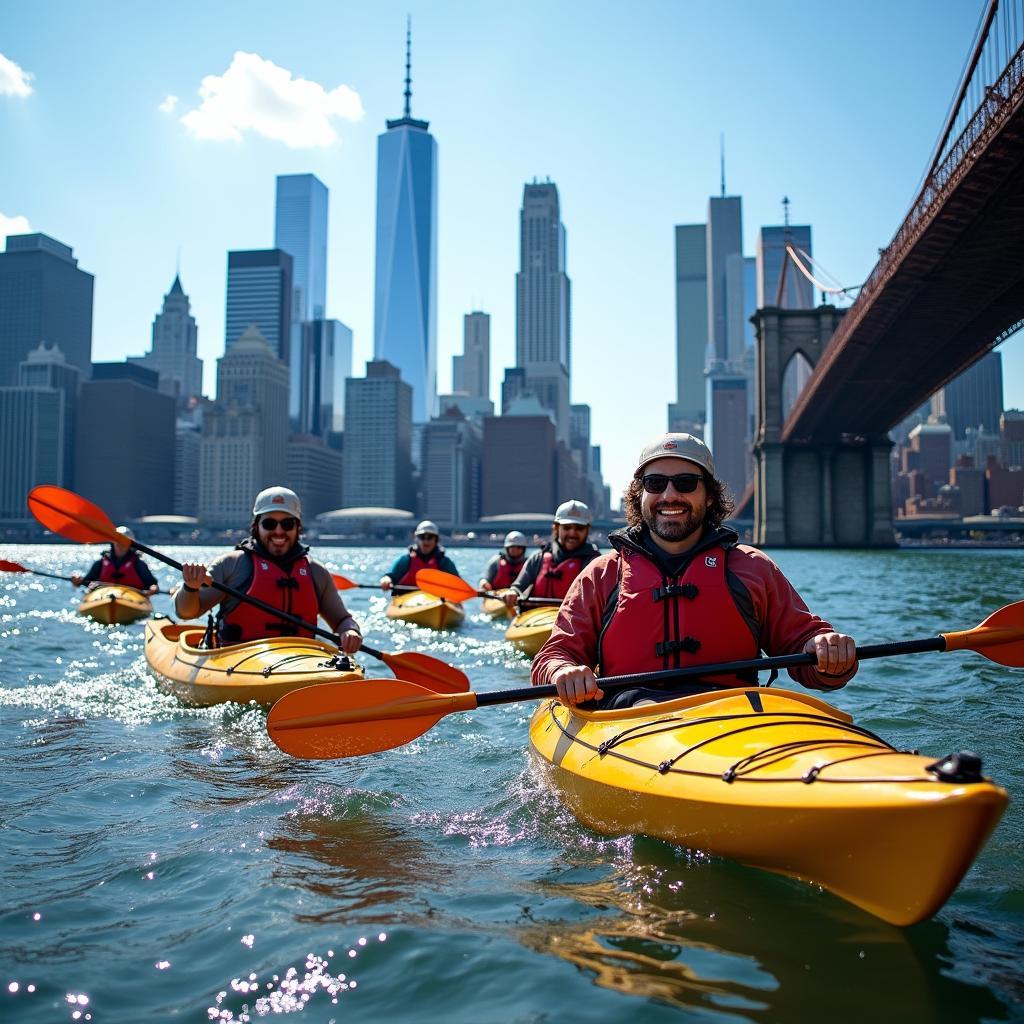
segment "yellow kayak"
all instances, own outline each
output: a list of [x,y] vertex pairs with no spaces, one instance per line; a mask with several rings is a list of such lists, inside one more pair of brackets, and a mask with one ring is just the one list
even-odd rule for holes
[[267,707],[290,691],[320,683],[360,680],[365,676],[362,668],[351,661],[347,668],[334,667],[333,660],[340,652],[332,645],[316,638],[278,637],[210,649],[200,648],[205,631],[193,625],[175,624],[164,617],[145,624],[145,657],[159,689],[190,705],[208,706],[228,701],[246,703],[253,701]]
[[437,630],[457,628],[465,619],[465,612],[461,605],[426,593],[418,590],[394,595],[385,613],[387,618]]
[[551,700],[541,704],[530,725],[531,748],[549,781],[578,819],[601,833],[613,835],[640,833],[817,884],[894,925],[908,925],[929,917],[946,901],[970,866],[1009,802],[1006,793],[964,760],[962,765],[899,751],[853,723],[851,717],[810,695],[777,690],[736,688],[620,711],[581,712]]
[[560,607],[552,605],[528,608],[516,615],[506,630],[505,639],[532,658],[536,655],[550,636]]
[[[504,601],[497,598],[484,598],[482,601],[482,610],[484,614],[494,618],[507,617],[512,618],[515,613],[505,605]],[[503,595],[508,593],[508,589],[504,589],[494,592]]]
[[89,617],[98,622],[106,624],[129,624],[152,614],[153,609],[148,595],[131,587],[116,585],[99,585],[89,591],[79,605],[78,614]]

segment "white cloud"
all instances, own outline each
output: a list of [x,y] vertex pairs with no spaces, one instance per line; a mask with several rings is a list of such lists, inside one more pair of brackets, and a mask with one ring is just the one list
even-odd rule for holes
[[19,216],[9,217],[0,212],[0,239],[4,239],[9,235],[27,234],[32,233],[32,229],[27,218],[23,216]]
[[27,97],[34,91],[29,83],[34,76],[24,70],[13,61],[0,53],[0,95],[13,95],[23,98]]
[[292,76],[290,72],[255,54],[238,51],[234,55],[231,65],[221,76],[211,75],[203,77],[199,92],[202,101],[199,107],[186,113],[181,119],[187,130],[198,139],[220,141],[231,140],[240,141],[247,130],[293,148],[326,147],[337,140],[334,120],[360,121],[365,114],[359,94],[344,84],[328,91],[318,83]]
[[179,99],[176,95],[169,94],[159,106],[159,110],[164,113],[172,113],[179,103]]

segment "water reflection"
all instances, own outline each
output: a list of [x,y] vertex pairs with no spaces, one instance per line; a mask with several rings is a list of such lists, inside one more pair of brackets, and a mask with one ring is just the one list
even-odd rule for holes
[[[630,855],[614,861],[605,877],[537,882],[537,894],[543,901],[576,902],[593,911],[583,920],[528,923],[519,930],[525,946],[563,959],[592,974],[595,985],[693,1011],[729,1011],[725,1016],[752,1021],[786,1021],[828,1019],[834,1024],[871,1018],[904,1022],[1005,1020],[1006,1007],[985,987],[951,978],[942,972],[951,959],[948,928],[936,920],[908,930],[897,929],[817,889],[751,869],[689,856],[665,844],[637,839]],[[575,867],[593,870],[593,859],[576,861]]]
[[277,834],[265,840],[267,847],[282,855],[275,863],[274,880],[282,885],[305,888],[327,904],[327,909],[299,915],[296,920],[324,924],[350,924],[358,912],[371,909],[373,922],[390,924],[433,916],[428,893],[454,878],[453,866],[438,861],[428,845],[380,817],[379,809],[369,805],[381,797],[355,793],[347,795],[344,808],[333,809],[331,813],[294,814],[279,820]]

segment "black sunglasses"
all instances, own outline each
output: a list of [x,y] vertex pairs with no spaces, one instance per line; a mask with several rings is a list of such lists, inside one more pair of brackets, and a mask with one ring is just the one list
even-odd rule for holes
[[272,532],[279,527],[285,531],[290,531],[296,527],[299,521],[295,518],[289,517],[278,519],[267,516],[260,520],[259,525],[268,532]]
[[653,473],[642,476],[642,484],[645,491],[652,494],[660,494],[665,492],[670,481],[677,493],[689,493],[694,492],[703,480],[703,475],[699,473],[683,473],[670,476],[663,474]]

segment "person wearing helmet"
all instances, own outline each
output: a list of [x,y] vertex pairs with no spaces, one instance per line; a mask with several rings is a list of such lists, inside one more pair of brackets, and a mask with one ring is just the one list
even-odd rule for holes
[[131,587],[145,593],[153,594],[158,592],[158,584],[150,569],[132,547],[130,543],[135,537],[131,529],[125,526],[119,526],[116,530],[126,538],[127,543],[112,542],[111,545],[91,567],[86,574],[72,573],[71,580],[74,586],[90,586],[113,584]]
[[419,523],[414,534],[414,544],[409,547],[408,551],[397,559],[391,568],[380,580],[381,590],[389,591],[396,586],[416,588],[416,572],[426,568],[436,569],[458,576],[457,568],[439,544],[440,534],[437,526],[433,521],[426,520]]
[[521,531],[510,531],[504,539],[503,548],[490,559],[478,584],[478,589],[488,591],[496,591],[510,588],[525,563],[527,539]]
[[562,701],[570,705],[597,700],[599,708],[621,708],[724,687],[757,685],[756,673],[718,674],[693,682],[692,678],[605,694],[600,687],[601,677],[736,661],[802,652],[815,655],[816,665],[789,669],[791,677],[811,689],[833,689],[845,685],[857,670],[855,641],[812,613],[775,563],[760,550],[738,543],[738,535],[722,523],[733,511],[733,502],[716,474],[711,452],[701,440],[687,433],[669,433],[652,440],[643,450],[623,501],[628,527],[609,536],[614,551],[593,561],[577,578],[563,602],[551,636],[533,662],[531,680],[534,685],[554,684]]
[[208,568],[203,563],[185,562],[182,567],[182,584],[175,592],[175,609],[181,619],[193,619],[217,607],[216,636],[219,646],[280,636],[311,636],[315,634],[211,587],[214,582],[224,584],[314,625],[319,615],[337,635],[341,651],[350,655],[359,649],[362,639],[359,627],[339,595],[328,568],[308,556],[309,549],[298,541],[302,527],[300,498],[291,490],[277,485],[261,491],[255,499],[250,534],[234,550],[218,557]]
[[588,538],[592,516],[588,506],[578,499],[571,499],[562,503],[555,512],[551,540],[528,558],[505,597],[506,605],[512,609],[523,596],[563,599],[572,582],[585,566],[600,554],[599,550]]

